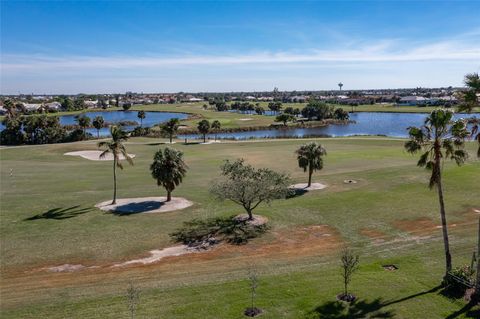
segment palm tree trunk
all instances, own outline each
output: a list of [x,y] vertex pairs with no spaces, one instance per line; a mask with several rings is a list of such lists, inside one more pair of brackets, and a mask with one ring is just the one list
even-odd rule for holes
[[99,129],[97,129],[97,140],[99,137]]
[[167,200],[165,201],[170,202],[171,200],[171,191],[168,191],[167,189]]
[[114,156],[113,166],[113,170],[114,188],[113,199],[111,205],[117,204],[116,203],[116,195],[117,191],[116,180],[116,158],[115,154],[113,154]]
[[171,144],[172,144],[172,140],[173,136],[171,133],[169,137],[170,143]]
[[438,179],[437,186],[440,208],[440,212],[442,225],[442,229],[444,244],[445,255],[446,267],[446,272],[448,272],[452,270],[452,260],[449,248],[449,241],[447,225],[445,207],[443,195],[443,192],[441,180],[441,176],[439,173]]
[[203,138],[205,144],[206,142],[206,134],[203,134]]
[[312,178],[313,170],[310,165],[309,168],[309,172],[308,183],[307,187],[310,187],[311,186],[311,182]]

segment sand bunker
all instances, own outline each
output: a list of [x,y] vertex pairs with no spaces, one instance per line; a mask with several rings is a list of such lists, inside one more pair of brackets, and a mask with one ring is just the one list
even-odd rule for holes
[[200,143],[198,144],[205,145],[216,143],[221,143],[221,141],[219,140],[208,140],[210,141]]
[[327,187],[327,185],[319,183],[311,183],[311,186],[309,187],[306,186],[309,184],[305,183],[298,183],[300,184],[295,184],[290,186],[291,189],[306,190],[308,191],[313,190],[319,190],[323,189]]
[[168,247],[160,250],[150,250],[150,256],[148,257],[132,260],[122,263],[113,265],[112,267],[118,267],[127,266],[133,264],[144,264],[144,265],[153,263],[158,261],[166,257],[178,256],[189,253],[195,252],[196,250],[191,249],[186,245],[181,245],[177,246]]
[[173,197],[170,202],[166,202],[166,197],[145,197],[141,198],[133,198],[117,199],[117,200],[115,205],[111,205],[111,200],[105,201],[94,206],[104,211],[109,211],[125,215],[137,213],[160,213],[174,211],[183,209],[193,205],[193,203],[181,197]]
[[252,118],[240,118],[239,121],[247,121],[254,120]]
[[[64,155],[71,156],[79,156],[86,159],[96,161],[112,161],[114,156],[110,153],[106,154],[105,158],[100,159],[99,157],[102,152],[103,151],[95,150],[88,150],[86,151],[77,151],[65,153]],[[131,158],[135,158],[135,154],[128,154]],[[125,160],[125,157],[122,155],[120,155],[120,160]]]

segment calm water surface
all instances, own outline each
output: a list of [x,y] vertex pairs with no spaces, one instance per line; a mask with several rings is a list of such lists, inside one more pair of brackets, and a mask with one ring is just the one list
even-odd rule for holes
[[[301,137],[306,136],[329,136],[333,137],[363,135],[383,135],[391,137],[408,137],[407,128],[411,126],[419,126],[423,124],[427,114],[411,113],[391,113],[369,112],[350,113],[350,119],[357,123],[342,125],[331,125],[323,127],[311,128],[279,129],[271,129],[256,131],[245,132],[223,133],[216,134],[218,138],[238,139],[261,138]],[[475,116],[479,116],[480,114],[460,114],[455,114],[455,118],[463,118]],[[182,135],[178,138],[199,138],[199,135]]]

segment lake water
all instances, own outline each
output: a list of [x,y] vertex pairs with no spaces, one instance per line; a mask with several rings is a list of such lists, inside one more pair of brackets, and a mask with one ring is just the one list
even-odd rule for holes
[[[82,114],[87,116],[92,120],[97,116],[102,116],[105,122],[114,123],[125,121],[136,121],[140,126],[140,119],[137,117],[138,111],[100,111],[98,112],[87,112]],[[166,121],[172,118],[186,119],[189,115],[184,113],[156,112],[145,112],[146,117],[143,120],[143,127],[150,127]],[[61,125],[72,125],[76,124],[75,119],[76,115],[64,115],[59,117]],[[109,128],[102,128],[100,131],[100,136],[109,136]],[[97,137],[97,130],[93,128],[90,128],[86,131]],[[124,126],[124,130],[133,130],[136,126]],[[4,128],[3,124],[0,124],[0,130]]]
[[[216,134],[218,138],[233,139],[268,138],[294,137],[315,136],[329,136],[333,137],[361,135],[383,135],[391,137],[408,137],[407,128],[411,126],[419,126],[423,124],[427,114],[415,113],[391,113],[369,112],[350,113],[350,119],[357,123],[342,125],[330,125],[322,127],[312,128],[276,129],[271,129],[245,132],[223,133]],[[477,114],[455,114],[455,118],[463,118],[475,116],[479,116],[478,112]],[[179,138],[188,138],[188,139],[201,138],[197,135],[180,135]],[[213,133],[208,137],[213,138]]]
[[[419,126],[423,124],[427,114],[415,113],[391,113],[369,112],[350,113],[350,119],[357,123],[342,125],[332,125],[314,128],[272,129],[245,132],[223,133],[216,134],[218,138],[233,139],[268,138],[294,137],[315,136],[332,136],[330,137],[361,135],[383,135],[391,137],[408,137],[407,127],[412,126]],[[102,116],[106,122],[114,123],[124,121],[135,121],[141,123],[137,116],[138,111],[112,111],[110,112],[86,112],[84,114],[92,119],[97,116]],[[157,112],[146,112],[146,117],[143,121],[143,127],[150,127],[159,123],[167,121],[172,118],[186,119],[189,114],[181,113]],[[65,115],[60,117],[60,121],[62,125],[70,125],[75,124],[75,115]],[[460,114],[455,114],[455,118],[463,118],[475,116],[480,116],[480,113],[472,114]],[[191,139],[201,138],[195,134],[190,135],[179,135],[178,137],[182,139],[186,138]],[[100,136],[109,136],[109,130],[107,127],[100,130]],[[95,136],[97,132],[92,128],[86,130]],[[135,126],[126,126],[125,130],[133,130]],[[213,139],[213,133],[208,136]],[[0,129],[5,128],[1,124]]]

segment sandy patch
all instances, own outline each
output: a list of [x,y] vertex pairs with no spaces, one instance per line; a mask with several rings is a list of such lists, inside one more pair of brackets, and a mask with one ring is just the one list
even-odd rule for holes
[[347,184],[355,184],[358,182],[355,180],[344,180],[344,183]]
[[290,185],[291,190],[292,189],[307,190],[307,191],[314,190],[319,190],[323,189],[327,187],[327,185],[320,183],[311,183],[311,186],[309,187],[306,186],[309,184],[305,183],[297,183],[299,184]]
[[148,213],[160,213],[174,211],[183,209],[193,205],[192,202],[180,197],[173,197],[170,202],[166,202],[166,197],[145,197],[141,198],[131,198],[117,199],[116,204],[111,206],[111,200],[105,201],[94,206],[104,211],[109,211],[121,214]]
[[173,142],[166,141],[168,142],[163,142],[163,144],[176,144],[176,142],[172,141]]
[[98,266],[94,266],[88,267],[81,264],[65,264],[57,266],[44,268],[42,268],[49,271],[50,272],[73,272],[85,269],[98,268]]
[[396,228],[401,230],[412,234],[421,236],[430,234],[437,229],[438,224],[434,223],[432,219],[426,218],[419,218],[412,220],[398,220],[393,223]]
[[386,235],[386,234],[378,230],[369,228],[363,228],[358,232],[362,235],[371,239],[376,243],[383,242],[387,236]]
[[[64,153],[64,155],[71,156],[79,156],[86,159],[96,161],[112,161],[114,156],[110,153],[108,153],[104,158],[100,159],[99,157],[102,152],[103,151],[93,150],[87,150],[85,151],[77,151]],[[135,154],[128,154],[131,158],[135,158]],[[122,155],[120,155],[120,160],[125,160],[125,157]]]
[[134,264],[141,264],[145,265],[157,262],[166,257],[178,256],[194,252],[196,251],[191,249],[186,245],[179,245],[165,248],[160,250],[152,250],[149,252],[151,256],[143,258],[131,260],[126,262],[113,265],[112,267],[119,267],[126,266]]
[[249,121],[254,119],[251,118],[241,118],[237,120],[241,121]]
[[248,214],[241,214],[234,217],[234,221],[245,222],[250,225],[257,226],[261,226],[267,223],[268,222],[268,218],[258,215],[253,214],[253,220],[248,220]]

